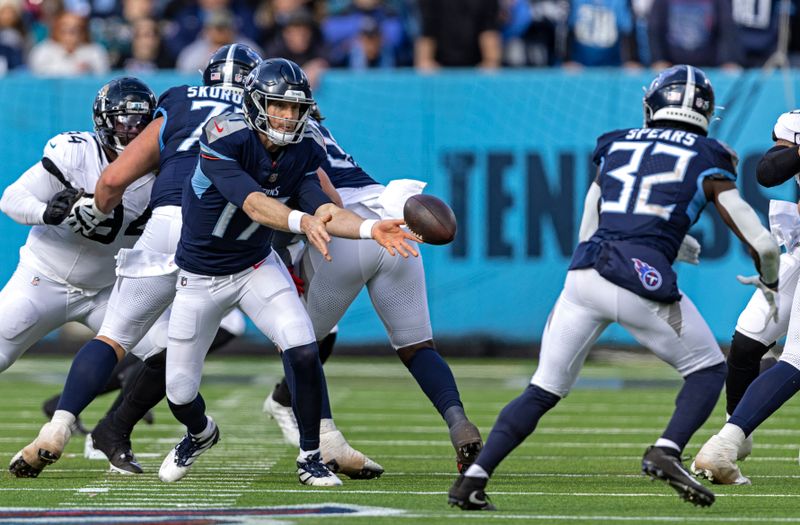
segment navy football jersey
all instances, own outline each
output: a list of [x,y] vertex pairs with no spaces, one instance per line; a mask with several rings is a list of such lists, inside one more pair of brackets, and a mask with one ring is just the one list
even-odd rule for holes
[[599,137],[592,161],[599,166],[598,180],[601,190],[601,200],[598,229],[588,241],[578,244],[569,269],[594,267],[603,277],[643,297],[663,302],[673,302],[680,299],[676,276],[671,267],[685,235],[698,218],[707,203],[702,181],[708,177],[735,180],[737,159],[734,152],[717,140],[676,129],[646,128],[613,131]]
[[321,166],[330,179],[335,188],[356,188],[376,184],[378,183],[373,179],[357,164],[353,158],[340,147],[328,129],[314,119],[309,119],[308,126],[314,129],[322,136],[326,151],[326,157]]
[[209,118],[226,113],[240,110],[243,96],[237,91],[216,86],[188,86],[184,85],[168,89],[159,99],[154,117],[164,116],[159,138],[160,150],[160,163],[159,172],[153,187],[150,206],[152,210],[159,206],[171,205],[180,206],[184,180],[193,173],[200,149],[199,141],[202,130]]
[[206,125],[200,139],[201,154],[193,174],[185,183],[182,204],[183,225],[175,259],[179,267],[193,273],[204,275],[231,275],[256,264],[269,254],[273,230],[251,220],[241,208],[246,197],[254,192],[262,192],[283,202],[292,201],[300,210],[313,214],[320,205],[331,202],[322,190],[316,172],[326,156],[321,137],[312,129],[308,127],[301,143],[288,145],[271,154],[261,143],[257,134],[248,127],[240,114],[230,113],[211,119]]

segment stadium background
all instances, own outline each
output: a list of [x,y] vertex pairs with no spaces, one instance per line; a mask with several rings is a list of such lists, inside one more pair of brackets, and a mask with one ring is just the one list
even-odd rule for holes
[[[435,337],[452,353],[507,355],[535,348],[550,309],[559,292],[577,236],[584,193],[595,172],[589,161],[596,137],[609,129],[640,126],[642,90],[654,73],[610,68],[576,72],[561,69],[480,71],[457,68],[429,75],[403,70],[368,72],[327,71],[315,93],[328,125],[342,146],[376,179],[417,178],[429,183],[427,190],[452,204],[460,222],[457,240],[447,247],[423,247]],[[0,80],[0,99],[6,102],[1,115],[3,172],[0,184],[4,187],[40,158],[48,137],[61,131],[91,129],[91,103],[97,89],[109,76],[49,80],[18,73]],[[798,79],[794,74],[708,70],[717,94],[720,120],[712,125],[711,134],[731,144],[740,155],[739,186],[747,200],[765,216],[769,198],[796,199],[797,188],[789,183],[770,191],[757,185],[754,168],[761,154],[771,146],[770,130],[776,116],[790,108]],[[739,241],[725,228],[711,205],[692,231],[704,246],[699,267],[677,263],[682,290],[692,298],[722,344],[728,342],[738,315],[753,290],[736,283],[735,274],[754,274],[752,263]],[[363,293],[340,324],[340,341],[346,346],[388,346],[381,323]],[[0,219],[0,279],[5,281],[14,270],[27,230],[3,215]],[[160,73],[141,77],[158,93],[175,84],[199,83],[200,77]],[[600,342],[624,345],[634,342],[622,330],[611,327]],[[262,339],[250,330],[250,343],[260,346]],[[73,349],[60,343],[54,347]]]

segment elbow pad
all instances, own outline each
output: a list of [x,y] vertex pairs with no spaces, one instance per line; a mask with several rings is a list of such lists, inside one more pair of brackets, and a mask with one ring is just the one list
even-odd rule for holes
[[769,187],[776,186],[792,178],[796,173],[800,172],[800,156],[796,147],[787,147],[779,146],[771,149],[762,157],[758,164],[756,172],[758,181],[762,186]]

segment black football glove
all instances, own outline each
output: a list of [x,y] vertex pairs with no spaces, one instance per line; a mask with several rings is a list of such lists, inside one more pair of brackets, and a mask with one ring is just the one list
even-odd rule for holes
[[58,225],[62,223],[69,214],[76,201],[81,198],[84,193],[83,189],[68,188],[57,193],[51,197],[47,204],[46,209],[43,214],[43,220],[45,224],[52,225]]

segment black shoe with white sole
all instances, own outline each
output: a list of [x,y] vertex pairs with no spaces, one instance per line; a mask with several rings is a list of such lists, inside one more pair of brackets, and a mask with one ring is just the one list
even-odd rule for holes
[[706,507],[712,505],[715,500],[715,494],[699,482],[686,470],[678,456],[672,454],[665,449],[660,447],[651,446],[645,452],[642,462],[642,472],[652,478],[664,481],[676,491],[682,499],[695,505]]
[[471,511],[476,510],[481,510],[490,511],[497,509],[490,501],[485,492],[485,488],[488,482],[488,478],[468,477],[462,474],[457,479],[449,491],[448,496],[448,502],[450,506],[457,506],[463,510]]

